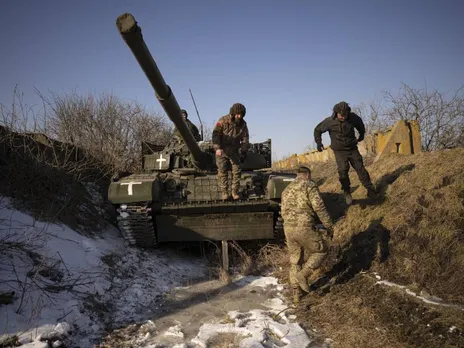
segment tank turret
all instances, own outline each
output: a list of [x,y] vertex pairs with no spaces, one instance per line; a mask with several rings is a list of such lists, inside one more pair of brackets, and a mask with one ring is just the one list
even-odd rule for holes
[[125,13],[117,17],[116,24],[118,29],[122,37],[134,55],[150,83],[155,91],[156,97],[165,111],[167,115],[177,128],[189,151],[193,163],[198,169],[205,170],[210,170],[214,165],[214,160],[212,154],[201,150],[183,118],[181,114],[181,109],[171,89],[166,83],[143,38],[142,32],[135,19],[130,13]]

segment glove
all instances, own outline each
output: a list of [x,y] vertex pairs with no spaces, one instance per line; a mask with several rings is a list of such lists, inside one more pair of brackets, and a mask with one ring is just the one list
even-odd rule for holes
[[323,226],[325,225],[320,224],[315,226],[312,228],[323,236],[323,239],[325,234],[331,241],[333,238],[333,228],[332,226],[328,227]]
[[357,140],[359,142],[363,141],[364,139],[364,135],[360,135]]
[[317,149],[320,153],[321,152],[324,150],[324,147],[322,143],[318,143],[317,145]]

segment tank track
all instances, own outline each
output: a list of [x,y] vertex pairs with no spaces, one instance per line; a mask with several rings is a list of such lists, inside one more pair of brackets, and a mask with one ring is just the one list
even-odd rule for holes
[[152,248],[157,246],[157,237],[151,213],[151,207],[149,207],[147,203],[142,203],[138,204],[126,204],[124,210],[121,206],[117,208],[118,216],[117,215],[118,226],[123,236],[130,244],[148,248]]
[[[158,243],[157,236],[149,203],[133,204],[123,204],[116,209],[119,215],[117,216],[118,226],[123,236],[129,244],[149,248],[156,247]],[[274,239],[284,239],[283,219],[281,216],[280,211],[278,211],[274,226]],[[122,206],[127,206],[124,208],[120,207]]]

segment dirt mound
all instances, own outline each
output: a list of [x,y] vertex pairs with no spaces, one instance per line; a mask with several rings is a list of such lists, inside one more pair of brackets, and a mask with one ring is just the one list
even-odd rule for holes
[[[366,191],[361,185],[354,170],[350,170],[354,203],[349,207],[344,203],[335,165],[313,166],[313,176],[320,184],[320,190],[331,214],[337,220],[333,246],[330,256],[324,266],[325,276],[312,286],[315,291],[304,297],[298,309],[300,320],[335,340],[334,347],[369,347],[376,346],[399,347],[431,347],[464,346],[463,286],[464,276],[464,149],[454,149],[414,155],[388,155],[367,167],[373,181],[379,189],[380,193],[378,200],[366,199]],[[425,303],[418,296],[434,299],[442,304],[462,306],[460,308]],[[403,289],[379,284],[379,278],[402,285]]]
[[324,294],[313,292],[303,298],[296,313],[306,329],[316,330],[323,337],[329,337],[334,341],[332,347],[354,348],[381,347],[395,348],[416,347],[426,348],[445,347],[464,347],[464,338],[462,329],[464,325],[463,310],[430,305],[418,300],[402,291],[377,284],[377,280],[365,274],[359,274],[345,284],[332,286],[329,293]]
[[[340,214],[341,209],[346,209],[346,214],[337,221],[334,242],[345,246],[350,252],[343,255],[345,263],[349,263],[351,268],[347,273],[355,274],[363,269],[372,269],[380,272],[385,278],[418,290],[422,290],[446,300],[464,302],[462,287],[464,283],[464,197],[464,149],[456,149],[408,156],[402,155],[393,155],[387,156],[367,168],[380,191],[379,200],[366,199],[365,190],[359,183],[356,174],[351,171],[351,180],[355,189],[353,193],[354,204],[347,209],[342,202],[338,181],[332,175],[321,187],[321,191],[326,193],[329,207],[334,215]],[[372,262],[377,258],[378,262],[374,266]]]
[[105,219],[111,221],[113,217],[112,206],[101,198],[106,196],[106,189],[110,181],[109,177],[104,174],[99,162],[88,156],[79,149],[71,145],[55,141],[39,133],[17,133],[8,131],[0,125],[0,196],[10,197],[10,202],[13,206],[34,216],[37,220],[65,224],[74,229],[84,233],[90,234],[94,232],[96,228],[104,228],[108,225]]

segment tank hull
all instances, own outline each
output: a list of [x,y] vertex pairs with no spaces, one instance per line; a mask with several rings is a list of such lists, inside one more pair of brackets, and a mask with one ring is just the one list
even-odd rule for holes
[[[171,173],[146,175],[138,174],[131,175],[111,183],[108,193],[110,202],[114,204],[118,213],[118,226],[127,241],[131,244],[144,247],[156,247],[159,242],[182,242],[212,240],[230,240],[279,239],[283,237],[282,225],[280,215],[280,192],[293,178],[293,174],[265,173],[251,171],[242,173],[241,194],[247,198],[235,201],[220,199],[220,192],[216,174],[192,174],[184,176]],[[261,182],[258,189],[249,184]],[[143,200],[136,201],[142,196]]]

